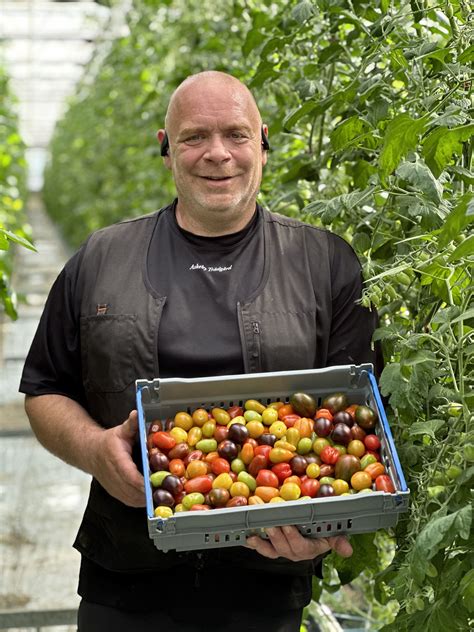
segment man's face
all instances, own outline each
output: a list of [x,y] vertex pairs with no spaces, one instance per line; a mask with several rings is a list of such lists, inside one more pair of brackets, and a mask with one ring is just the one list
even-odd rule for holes
[[201,209],[218,213],[229,212],[233,214],[254,208],[267,155],[262,149],[260,116],[254,103],[244,89],[228,83],[211,80],[186,86],[175,100],[167,125],[170,144],[170,152],[164,163],[172,170],[178,194],[178,205],[182,213],[191,207],[195,212]]

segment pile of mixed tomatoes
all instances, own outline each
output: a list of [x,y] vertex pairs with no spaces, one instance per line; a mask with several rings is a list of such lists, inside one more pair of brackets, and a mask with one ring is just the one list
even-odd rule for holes
[[345,393],[335,393],[326,397],[318,409],[313,397],[305,393],[294,393],[287,403],[278,401],[265,405],[254,399],[247,400],[242,407],[196,409],[192,413],[178,412],[173,419],[153,421],[149,424],[147,442],[155,516],[165,518],[172,516],[174,512],[204,510],[289,501],[376,491],[395,492],[394,485],[381,460],[380,453],[381,442],[374,432],[377,420],[376,412],[370,407],[362,404],[349,404]]

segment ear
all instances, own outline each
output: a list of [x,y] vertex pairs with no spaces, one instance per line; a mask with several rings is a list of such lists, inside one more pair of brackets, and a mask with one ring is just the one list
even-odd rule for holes
[[[264,166],[267,164],[268,156],[268,150],[263,150],[262,153],[262,166]],[[268,125],[264,124],[262,124],[262,131],[266,138],[268,139]]]
[[164,144],[168,145],[168,148],[165,155],[162,152],[163,159],[165,166],[167,169],[171,169],[171,162],[169,156],[169,148],[167,136],[165,129],[159,129],[157,133],[157,139],[163,149]]

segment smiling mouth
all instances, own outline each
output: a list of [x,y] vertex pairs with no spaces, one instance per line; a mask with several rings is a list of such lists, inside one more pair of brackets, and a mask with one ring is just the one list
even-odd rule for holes
[[201,178],[211,181],[226,181],[232,179],[233,176],[201,176]]

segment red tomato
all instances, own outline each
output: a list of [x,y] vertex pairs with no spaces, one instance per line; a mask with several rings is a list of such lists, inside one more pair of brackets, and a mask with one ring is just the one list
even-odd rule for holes
[[258,473],[256,478],[257,486],[266,486],[278,488],[279,484],[279,479],[277,475],[273,471],[266,469],[261,469]]
[[295,412],[290,404],[285,404],[279,408],[278,411],[278,417],[280,420],[284,420],[285,415],[291,415]]
[[212,488],[212,481],[208,476],[204,475],[202,476],[198,476],[192,479],[187,481],[184,485],[185,490],[187,494],[195,492],[199,492],[205,494],[209,492]]
[[185,466],[182,460],[180,459],[172,459],[169,463],[169,469],[170,473],[175,475],[179,477],[183,476],[185,472]]
[[316,496],[320,488],[320,482],[316,479],[312,479],[308,477],[301,481],[301,496],[309,496],[312,498]]
[[167,451],[173,448],[176,444],[176,440],[167,432],[163,431],[159,431],[152,435],[153,439],[153,444],[160,449]]
[[227,412],[231,419],[233,419],[238,416],[243,416],[244,412],[243,408],[239,406],[233,406],[229,408],[228,407]]
[[330,465],[334,465],[337,461],[340,455],[339,451],[335,448],[331,446],[327,446],[320,452],[320,457],[323,462]]
[[381,446],[381,443],[378,437],[374,434],[369,434],[364,437],[363,441],[367,449],[373,451],[379,450]]
[[327,409],[322,408],[317,411],[315,415],[315,419],[317,419],[323,417],[330,420],[331,421],[333,420],[333,416],[329,410]]
[[345,409],[345,411],[349,413],[354,420],[355,418],[355,411],[358,406],[358,404],[352,404]]
[[254,450],[254,454],[255,456],[264,455],[268,462],[270,451],[271,453],[272,447],[273,446],[267,445],[258,445]]
[[382,491],[391,493],[395,493],[395,488],[389,476],[387,475],[379,475],[375,480],[376,491]]
[[244,445],[248,444],[252,446],[255,449],[258,445],[258,443],[256,439],[250,437],[244,441]]
[[209,505],[205,504],[196,504],[192,506],[189,511],[193,511],[210,510],[211,508]]
[[268,463],[268,459],[263,454],[259,454],[254,457],[250,463],[247,468],[248,473],[255,477],[256,477],[259,471],[266,468]]
[[379,462],[374,463],[370,464],[363,470],[368,473],[369,473],[373,480],[376,480],[377,477],[381,475],[385,474],[385,468],[383,464]]
[[226,459],[219,457],[215,459],[214,459],[211,464],[211,470],[214,474],[218,475],[222,473],[228,473],[230,470],[230,465],[229,463]]
[[283,417],[283,421],[287,427],[288,428],[293,427],[297,420],[300,419],[300,416],[296,414],[288,414]]
[[271,471],[276,474],[281,485],[284,480],[292,475],[292,471],[291,467],[289,463],[282,462],[275,465],[271,468]]

